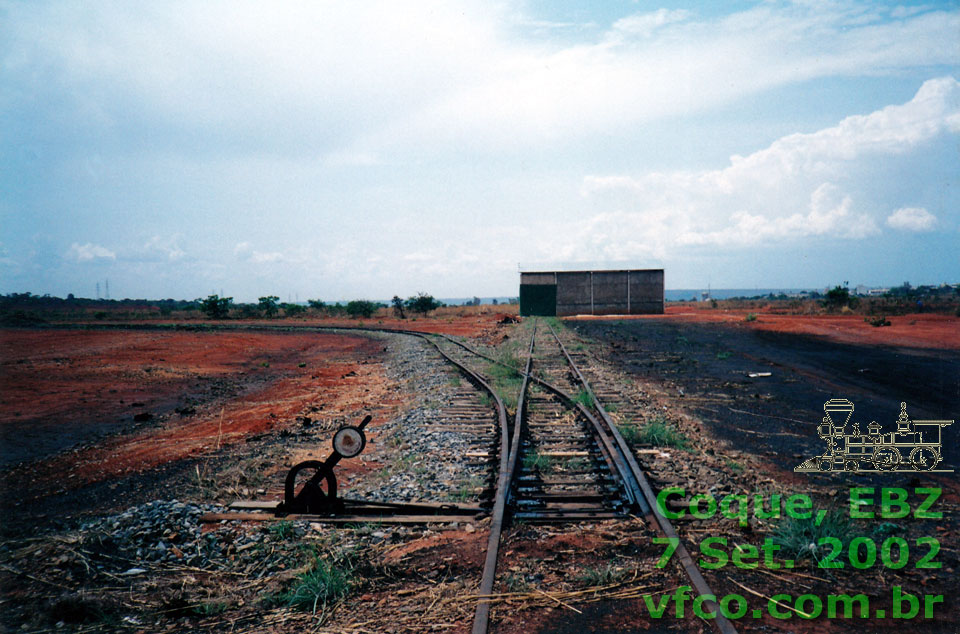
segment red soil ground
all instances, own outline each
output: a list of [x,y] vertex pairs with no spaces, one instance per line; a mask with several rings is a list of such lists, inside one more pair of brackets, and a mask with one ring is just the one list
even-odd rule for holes
[[[946,315],[923,313],[889,317],[890,327],[875,327],[864,321],[864,315],[852,314],[796,315],[780,314],[754,309],[713,309],[684,304],[680,305],[667,305],[665,315],[606,316],[581,316],[568,318],[573,320],[614,319],[622,320],[647,319],[666,319],[699,323],[736,323],[758,329],[779,332],[823,336],[839,342],[861,344],[902,346],[939,349],[960,349],[960,318]],[[747,322],[745,317],[752,312],[758,316],[755,321]]]
[[[382,353],[383,343],[366,337],[316,333],[194,332],[44,330],[40,331],[4,331],[0,365],[4,389],[0,398],[0,426],[4,439],[3,456],[29,461],[5,476],[9,483],[28,478],[34,491],[44,490],[43,481],[69,490],[98,481],[146,471],[169,462],[214,451],[294,419],[309,403],[335,404],[334,410],[378,405],[370,400],[364,363]],[[45,461],[51,454],[79,443],[66,460]],[[150,412],[154,419],[134,424],[134,414]],[[172,411],[188,406],[195,410],[183,417]]]
[[[254,435],[298,427],[297,418],[306,415],[318,422],[375,414],[367,435],[373,443],[377,427],[400,403],[400,395],[380,371],[384,342],[356,334],[295,331],[304,326],[380,327],[495,338],[504,327],[499,322],[507,316],[496,312],[412,320],[277,320],[261,322],[218,322],[238,330],[118,330],[0,329],[0,487],[18,499],[38,499],[54,493],[83,490],[84,486],[150,473],[179,460],[213,455]],[[346,479],[379,465],[354,461],[341,470]],[[242,330],[262,325],[285,328],[277,332]],[[304,454],[301,459],[324,457]]]

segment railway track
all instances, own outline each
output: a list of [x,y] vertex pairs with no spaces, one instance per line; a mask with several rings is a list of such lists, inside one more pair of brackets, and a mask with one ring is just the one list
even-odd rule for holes
[[[601,394],[616,399],[610,403],[631,413],[632,406],[619,389],[600,378],[582,353],[576,357],[588,370],[584,373],[551,326],[534,324],[524,370],[448,337],[442,338],[477,358],[515,372],[523,377],[516,403],[510,453],[499,482],[508,484],[497,489],[488,553],[479,593],[479,602],[472,629],[473,634],[485,634],[489,625],[489,602],[484,600],[491,595],[497,562],[495,547],[508,517],[528,521],[588,521],[638,514],[664,536],[678,541],[677,557],[698,594],[715,596],[670,522],[656,510],[656,494],[586,375],[596,379]],[[718,630],[724,634],[736,634],[733,624],[721,614],[716,602],[707,600],[704,604]],[[467,364],[471,361],[459,351],[453,353]]]
[[[656,495],[601,399],[631,414],[633,405],[617,387],[604,380],[585,354],[569,351],[550,325],[533,320],[527,352],[494,356],[492,351],[479,349],[447,335],[373,328],[337,328],[341,330],[379,331],[421,337],[475,386],[458,390],[433,423],[437,430],[472,434],[470,457],[491,469],[480,506],[490,511],[491,525],[472,632],[478,634],[487,633],[502,531],[511,519],[545,523],[593,521],[638,515],[663,536],[677,541],[676,556],[698,595],[714,595],[669,520],[657,511]],[[720,612],[716,601],[704,600],[703,607],[722,634],[735,634],[735,627]],[[508,407],[513,411],[513,423],[509,424]]]

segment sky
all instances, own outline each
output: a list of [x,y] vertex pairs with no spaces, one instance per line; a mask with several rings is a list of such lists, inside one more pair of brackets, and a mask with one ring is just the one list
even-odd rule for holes
[[666,288],[821,288],[842,283],[874,285],[960,283],[960,2],[893,3],[816,0],[741,2],[554,1],[257,2],[207,0],[54,2],[0,0],[0,291],[93,297],[108,279],[112,298],[191,299],[216,292],[246,302],[271,293],[286,300],[380,298],[427,292],[439,297],[516,296],[520,269],[589,268],[665,268]]

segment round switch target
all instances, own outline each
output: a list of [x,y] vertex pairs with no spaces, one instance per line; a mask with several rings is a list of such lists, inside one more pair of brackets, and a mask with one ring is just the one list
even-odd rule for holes
[[334,436],[333,441],[333,446],[334,450],[344,457],[349,458],[354,457],[362,452],[366,443],[366,439],[363,431],[353,426],[346,426],[339,429]]

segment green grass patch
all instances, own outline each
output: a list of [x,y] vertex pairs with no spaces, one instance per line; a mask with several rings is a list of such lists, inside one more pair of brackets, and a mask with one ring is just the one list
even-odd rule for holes
[[542,472],[551,470],[553,468],[555,460],[552,456],[544,455],[536,451],[526,453],[523,458],[523,468],[528,471],[537,470]]
[[843,553],[847,553],[847,546],[852,539],[858,536],[855,526],[848,515],[838,510],[829,510],[818,527],[816,520],[819,510],[814,508],[810,518],[784,517],[777,525],[771,537],[774,543],[781,546],[781,554],[785,559],[790,558],[798,562],[807,558],[819,561],[832,551],[830,544],[820,544],[819,539],[827,537],[838,538],[843,545]]
[[503,583],[505,587],[509,592],[520,593],[526,592],[530,590],[530,585],[526,580],[523,575],[517,574],[509,574],[504,577]]
[[208,602],[204,602],[194,606],[191,611],[198,616],[215,616],[223,613],[229,608],[229,604],[221,601],[212,601]]
[[673,424],[659,416],[645,425],[639,431],[639,442],[645,444],[661,447],[671,447],[679,449],[687,449],[689,444],[689,439]]
[[753,313],[748,313],[745,318],[745,321],[750,322],[756,321],[758,317],[757,318],[757,314]]
[[585,389],[581,389],[573,399],[575,403],[578,403],[589,409],[593,408],[593,399],[589,392]]
[[293,522],[284,520],[274,524],[268,529],[269,533],[274,540],[281,541],[287,540],[294,536],[295,532]]
[[498,363],[487,364],[486,372],[491,381],[492,386],[507,408],[515,409],[519,395],[520,388],[522,387],[523,377],[518,370],[522,365],[516,354],[516,345],[507,345],[499,349],[495,356]]
[[564,469],[571,471],[582,471],[587,469],[590,465],[589,459],[581,456],[575,456],[567,459],[564,465]]
[[318,608],[322,612],[329,603],[342,599],[349,595],[353,582],[350,571],[344,570],[325,560],[316,555],[309,569],[297,577],[295,581],[287,591],[278,597],[280,603],[302,610],[316,614]]
[[603,566],[585,568],[578,578],[579,581],[590,587],[607,586],[618,582],[624,579],[627,575],[627,571],[621,568],[616,567],[611,564]]
[[731,459],[726,459],[726,466],[731,470],[736,473],[740,473],[743,471],[744,467],[736,461]]
[[622,424],[617,425],[617,429],[621,435],[629,445],[637,444],[643,442],[640,440],[641,436],[640,431],[636,425],[630,424]]
[[728,351],[721,351],[716,354],[716,358],[719,360],[724,360],[728,359],[731,355],[732,353]]
[[543,320],[548,326],[556,331],[562,330],[564,327],[563,322],[559,318],[555,317],[544,317]]

